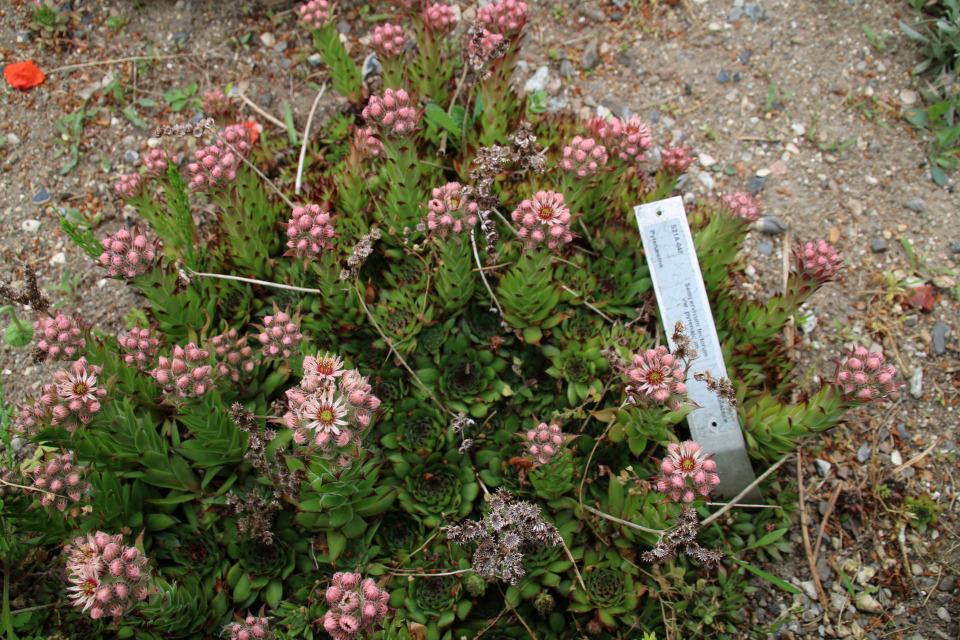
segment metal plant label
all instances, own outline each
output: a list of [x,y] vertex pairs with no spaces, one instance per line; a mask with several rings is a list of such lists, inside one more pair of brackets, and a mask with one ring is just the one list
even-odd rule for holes
[[[713,453],[722,481],[717,488],[720,498],[733,498],[754,481],[755,475],[747,453],[736,410],[720,400],[717,395],[706,388],[706,383],[695,380],[692,374],[707,370],[716,378],[726,377],[726,368],[681,196],[637,206],[635,212],[660,311],[671,351],[676,347],[669,338],[677,321],[683,322],[699,355],[693,362],[686,383],[689,397],[700,406],[687,416],[692,439],[698,442],[707,453]],[[760,497],[755,488],[751,495]]]

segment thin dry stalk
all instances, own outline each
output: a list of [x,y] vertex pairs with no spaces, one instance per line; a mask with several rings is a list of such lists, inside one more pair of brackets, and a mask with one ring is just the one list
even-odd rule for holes
[[320,100],[324,94],[327,87],[325,82],[319,91],[311,108],[302,138],[303,140],[299,157],[297,174],[295,186],[295,193],[298,197],[301,191],[302,183],[302,177],[306,151],[311,126],[314,115]]
[[772,466],[765,472],[747,487],[731,501],[725,504],[723,508],[702,521],[700,526],[704,527],[712,523],[740,502],[751,491],[784,463],[789,458],[794,454],[789,454],[783,458]]
[[816,559],[814,558],[809,536],[808,525],[808,519],[805,507],[802,460],[802,454],[798,454],[797,470],[800,516],[801,518],[801,528],[807,561],[816,590],[821,603],[825,610],[829,603],[826,594],[820,581],[816,566]]

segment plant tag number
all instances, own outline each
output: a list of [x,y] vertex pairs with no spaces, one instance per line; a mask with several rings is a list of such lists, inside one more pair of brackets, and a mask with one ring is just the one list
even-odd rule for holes
[[[686,383],[689,397],[700,406],[687,416],[692,439],[698,442],[707,453],[713,453],[722,481],[717,488],[719,497],[730,499],[735,496],[756,479],[749,459],[736,410],[724,403],[701,382],[695,380],[692,374],[707,370],[716,378],[726,377],[727,372],[682,199],[680,196],[636,206],[635,212],[659,308],[672,352],[676,346],[669,338],[677,321],[683,322],[699,355],[693,362]],[[760,497],[756,487],[749,495],[753,500]]]

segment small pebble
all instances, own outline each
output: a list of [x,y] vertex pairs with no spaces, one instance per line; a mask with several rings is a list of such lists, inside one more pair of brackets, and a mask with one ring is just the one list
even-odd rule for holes
[[945,351],[946,347],[945,342],[946,337],[950,332],[950,327],[942,322],[937,322],[930,332],[931,333],[933,352],[937,355],[942,355]]
[[826,461],[819,459],[814,460],[818,473],[821,477],[825,477],[829,474],[831,470],[833,465]]
[[36,205],[44,204],[50,201],[50,197],[48,191],[44,188],[39,191],[32,199],[32,203]]
[[262,44],[267,47],[272,47],[277,43],[276,38],[274,34],[270,32],[265,32],[260,34],[259,38]]
[[921,198],[916,198],[906,203],[905,206],[908,209],[918,213],[922,213],[926,210],[927,204],[925,200]]
[[65,252],[59,252],[51,257],[50,262],[51,265],[65,264],[66,260]]
[[13,133],[9,133],[7,136],[7,143],[11,146],[18,146],[20,143],[20,139],[17,135]]
[[875,238],[871,243],[871,250],[875,253],[885,253],[888,249],[888,244],[886,240],[882,238]]
[[283,53],[289,46],[287,41],[279,41],[272,49],[277,53]]
[[909,391],[912,396],[919,399],[923,394],[922,388],[923,376],[923,371],[922,367],[918,366],[913,370],[909,383]]
[[952,621],[950,614],[945,607],[940,606],[937,610],[937,617],[944,621],[948,623]]
[[759,230],[764,234],[773,236],[780,235],[786,231],[788,227],[786,223],[777,217],[769,216],[764,216],[759,222]]
[[561,62],[560,69],[560,75],[566,78],[574,77],[577,73],[572,61],[565,59]]
[[735,72],[732,79],[736,83],[741,81],[742,79],[742,74],[739,72]]
[[721,70],[717,76],[717,80],[720,84],[727,83],[730,79],[729,75],[725,70]]
[[950,246],[952,254],[956,254],[960,253],[960,240],[953,240]]
[[139,154],[135,151],[129,150],[124,153],[124,158],[126,162],[131,163],[135,162],[139,158]]
[[308,62],[312,68],[318,68],[322,63],[322,56],[318,53],[314,53],[307,57]]
[[749,188],[751,195],[756,196],[763,190],[767,178],[758,176],[754,175],[756,176],[751,177],[749,184]]
[[864,463],[868,461],[871,455],[871,446],[867,443],[865,443],[860,446],[857,453],[857,457],[859,462]]
[[714,185],[713,177],[706,171],[700,171],[697,176],[698,180],[703,184],[706,189],[712,189]]
[[21,227],[24,232],[32,234],[38,231],[41,225],[40,221],[33,219],[26,219],[21,222]]
[[771,255],[773,251],[773,243],[766,241],[759,241],[756,246],[758,251],[763,255]]

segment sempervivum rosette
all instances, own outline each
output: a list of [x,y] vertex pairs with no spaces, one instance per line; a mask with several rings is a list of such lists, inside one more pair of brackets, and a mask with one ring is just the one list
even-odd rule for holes
[[422,464],[417,464],[408,469],[394,468],[398,475],[403,475],[404,485],[398,497],[401,508],[420,520],[426,528],[437,527],[444,520],[458,520],[466,516],[472,509],[472,502],[477,496],[479,489],[473,470],[469,464],[460,465],[460,461],[467,461],[466,457],[455,449],[444,452],[435,452],[424,460]]

